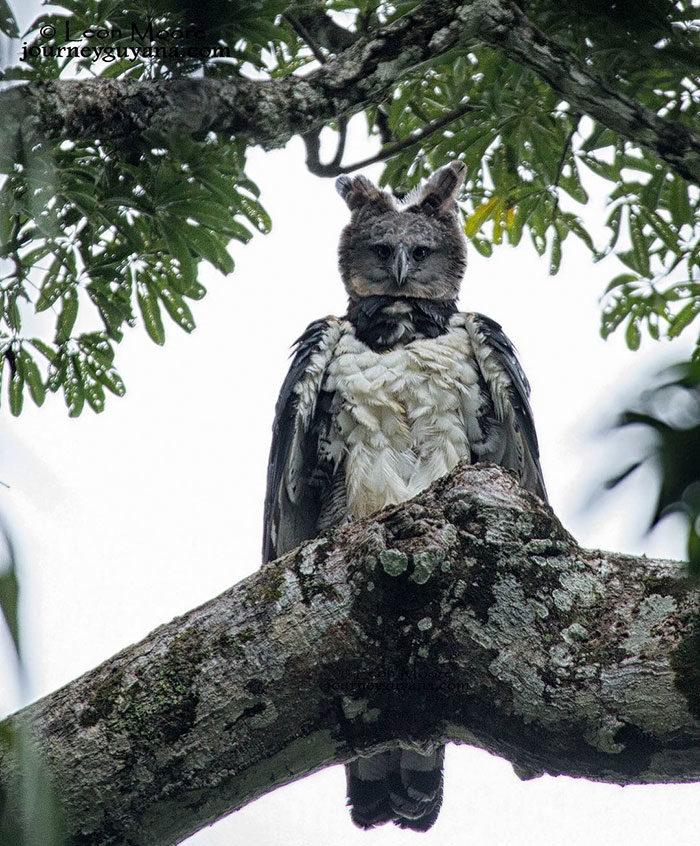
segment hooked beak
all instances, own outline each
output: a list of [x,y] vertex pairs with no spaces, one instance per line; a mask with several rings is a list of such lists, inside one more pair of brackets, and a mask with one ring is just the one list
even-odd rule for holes
[[402,287],[407,277],[409,266],[409,255],[408,251],[404,245],[398,245],[393,264],[393,272],[398,286]]

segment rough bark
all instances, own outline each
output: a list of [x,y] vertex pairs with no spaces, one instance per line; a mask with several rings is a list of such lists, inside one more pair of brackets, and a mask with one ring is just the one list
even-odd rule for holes
[[409,14],[369,35],[357,38],[311,75],[272,81],[195,79],[148,81],[94,79],[35,82],[0,92],[5,138],[21,133],[26,139],[123,139],[150,128],[166,133],[188,131],[199,134],[211,130],[237,134],[269,148],[283,145],[295,134],[317,130],[331,119],[351,113],[381,99],[403,75],[470,38],[485,41],[540,75],[565,97],[574,111],[589,115],[634,142],[650,149],[686,179],[700,183],[700,137],[683,125],[666,120],[598,79],[570,51],[531,25],[518,6],[508,0],[474,0],[466,3],[427,0]]
[[[699,594],[686,578],[683,564],[580,549],[550,510],[499,467],[463,465],[416,499],[308,542],[204,605],[162,627],[91,672],[15,715],[1,728],[29,726],[65,803],[70,846],[119,844],[170,845],[277,786],[397,738],[418,743],[429,738],[473,744],[511,760],[520,777],[562,773],[621,784],[700,781]],[[10,783],[16,761],[0,758],[0,785]],[[0,790],[0,810],[12,811],[13,796]]]

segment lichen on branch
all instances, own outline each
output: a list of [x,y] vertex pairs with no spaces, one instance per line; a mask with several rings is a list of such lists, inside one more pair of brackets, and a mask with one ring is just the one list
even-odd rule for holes
[[[700,780],[700,709],[697,660],[699,596],[682,564],[580,549],[547,506],[522,488],[501,467],[462,465],[416,498],[307,542],[204,605],[162,627],[91,672],[12,717],[2,728],[29,727],[54,777],[66,813],[70,846],[138,842],[158,846],[174,843],[277,786],[397,739],[418,744],[433,740],[469,743],[511,760],[518,775],[565,774],[622,784]],[[10,786],[18,762],[0,754],[0,785]],[[10,792],[2,801],[11,814],[15,798]]]

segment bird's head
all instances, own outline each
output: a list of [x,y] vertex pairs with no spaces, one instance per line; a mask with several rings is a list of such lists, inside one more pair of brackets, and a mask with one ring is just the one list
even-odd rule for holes
[[351,220],[342,233],[339,246],[339,265],[343,282],[351,299],[380,295],[445,300],[456,300],[466,265],[466,240],[460,224],[456,197],[462,184],[466,168],[463,163],[455,161],[434,173],[428,181],[401,201],[376,186],[363,176],[337,178],[336,188],[351,210]]

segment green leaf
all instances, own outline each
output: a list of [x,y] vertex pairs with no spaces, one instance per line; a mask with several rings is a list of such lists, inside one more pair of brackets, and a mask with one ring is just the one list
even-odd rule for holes
[[531,225],[530,230],[531,238],[533,245],[537,251],[538,255],[543,256],[546,250],[546,238],[535,231]]
[[[241,209],[245,215],[256,227],[261,233],[268,233],[271,229],[272,224],[269,215],[257,201],[239,194],[238,201]],[[230,225],[236,221],[229,221]],[[234,237],[239,237],[235,234]]]
[[477,237],[473,237],[471,242],[479,253],[485,257],[489,257],[492,255],[493,249],[492,245],[490,241],[486,239],[481,239]]
[[163,345],[165,341],[165,332],[157,296],[146,283],[138,286],[137,298],[138,302],[146,329],[152,340],[159,345]]
[[474,211],[466,220],[464,224],[464,231],[468,238],[473,238],[483,224],[497,212],[501,199],[498,197],[494,196],[479,205]]
[[10,559],[10,568],[0,572],[0,610],[10,633],[17,654],[19,655],[19,635],[18,612],[19,586],[15,570],[13,561]]
[[71,285],[71,280],[69,275],[60,275],[60,271],[63,263],[63,257],[59,254],[54,259],[44,279],[38,299],[35,306],[37,312],[44,311],[54,304],[58,298],[62,296]]
[[17,359],[17,367],[29,388],[30,395],[37,406],[41,406],[45,400],[46,392],[46,388],[37,365],[24,346],[20,350]]
[[671,184],[669,200],[669,207],[674,225],[679,228],[684,224],[693,224],[693,215],[688,196],[687,183],[680,176],[675,176]]
[[23,406],[23,402],[24,396],[23,392],[24,384],[24,379],[18,369],[12,375],[8,384],[8,394],[10,410],[13,416],[18,417],[21,413]]
[[559,234],[555,229],[553,229],[551,244],[549,272],[550,275],[556,275],[559,270],[562,256],[561,241]]
[[[182,235],[179,227],[172,227],[167,232],[164,228],[163,233],[170,252],[178,261],[180,268],[180,272],[183,283],[183,287],[186,287],[196,280],[197,274],[197,262],[193,256],[187,243]],[[182,228],[190,228],[189,224],[184,224]]]
[[614,145],[617,140],[617,135],[611,130],[599,123],[596,123],[590,136],[585,140],[581,146],[584,151],[589,152],[593,150],[602,148]]
[[51,362],[56,358],[57,352],[52,348],[40,339],[36,338],[32,338],[30,342],[39,352]]
[[125,396],[126,389],[122,379],[118,372],[113,368],[94,368],[93,372],[96,377],[110,392],[119,397]]
[[77,354],[66,355],[66,366],[63,381],[64,397],[69,413],[70,418],[79,416],[82,411],[85,399],[85,395],[80,377],[79,371],[76,365]]
[[611,229],[612,233],[611,237],[606,249],[610,251],[614,248],[619,238],[622,213],[622,205],[617,205],[611,212],[606,221],[606,226]]
[[73,330],[78,313],[78,300],[77,291],[68,291],[64,297],[62,310],[57,322],[55,340],[57,344],[61,344],[68,340]]
[[168,205],[167,211],[175,216],[183,219],[190,218],[194,219],[202,226],[208,226],[217,231],[224,231],[232,219],[228,208],[219,203],[203,200],[194,201],[184,200],[178,200]]
[[662,217],[657,212],[639,208],[639,215],[645,223],[649,224],[655,233],[669,250],[678,255],[680,247],[680,237]]
[[604,293],[608,293],[615,288],[633,282],[639,281],[640,277],[636,274],[624,273],[616,276],[608,283]]
[[178,293],[167,286],[168,279],[161,277],[156,277],[153,281],[148,283],[152,290],[156,292],[158,297],[163,303],[170,317],[184,330],[189,333],[193,331],[195,327],[195,322],[191,311],[183,299]]
[[530,127],[530,134],[529,138],[536,156],[535,164],[548,183],[553,184],[557,177],[558,163],[561,157],[562,142],[558,135],[537,121],[533,121]]
[[643,234],[639,219],[634,215],[630,215],[629,224],[632,247],[635,259],[635,265],[643,276],[650,277],[650,270],[649,243],[647,237]]
[[658,323],[658,317],[652,313],[647,316],[647,329],[650,336],[655,340],[659,340],[660,335]]
[[639,275],[643,275],[643,271],[639,266],[637,262],[637,257],[634,250],[627,251],[616,253],[616,257],[624,264]]
[[700,312],[700,298],[697,298],[686,304],[670,321],[667,334],[669,338],[673,338],[678,337],[685,328],[693,322]]
[[638,317],[632,315],[627,325],[625,336],[626,343],[629,349],[635,351],[639,348],[641,341],[641,333],[638,324]]
[[573,199],[582,204],[588,203],[588,195],[581,183],[575,160],[572,160],[571,165],[572,174],[568,176],[560,176],[559,184]]
[[7,1],[8,0],[0,0],[0,32],[4,33],[11,38],[19,38],[20,34],[18,26],[13,13]]
[[609,181],[616,182],[619,180],[619,171],[615,166],[591,156],[586,156],[582,158],[583,163],[595,174]]
[[75,355],[74,360],[75,366],[80,379],[87,402],[95,413],[99,413],[103,411],[105,402],[104,391],[98,380],[88,367],[82,357]]
[[593,254],[595,259],[598,255],[590,235],[584,227],[576,215],[568,212],[561,212],[560,217],[569,230],[575,234],[579,239],[583,241]]
[[666,173],[662,168],[656,171],[647,184],[641,191],[640,198],[645,207],[649,210],[655,212],[658,207],[661,193],[664,184]]
[[208,260],[219,270],[223,273],[228,274],[234,270],[234,262],[222,241],[221,237],[211,232],[203,226],[196,226],[188,225],[179,230],[182,236],[197,254]]

